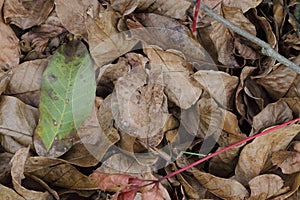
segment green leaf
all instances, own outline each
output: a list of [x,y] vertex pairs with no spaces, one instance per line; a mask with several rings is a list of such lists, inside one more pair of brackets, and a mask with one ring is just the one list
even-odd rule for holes
[[40,120],[36,130],[36,134],[39,135],[47,151],[50,149],[54,141],[59,141],[68,136],[72,133],[73,134],[90,114],[94,103],[96,86],[95,83],[95,77],[93,69],[92,62],[87,49],[83,43],[77,40],[73,40],[58,49],[51,59],[43,75],[43,80],[41,88],[41,101],[39,106],[40,116]]

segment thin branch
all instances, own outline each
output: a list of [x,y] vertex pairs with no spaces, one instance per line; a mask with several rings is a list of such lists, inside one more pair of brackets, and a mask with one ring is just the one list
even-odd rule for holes
[[281,55],[277,52],[267,43],[253,35],[247,32],[235,25],[230,22],[221,16],[217,14],[211,9],[207,6],[205,4],[201,3],[200,8],[208,15],[214,19],[240,35],[246,38],[256,44],[262,47],[261,53],[264,55],[272,57],[282,64],[290,68],[300,74],[300,67],[283,56]]

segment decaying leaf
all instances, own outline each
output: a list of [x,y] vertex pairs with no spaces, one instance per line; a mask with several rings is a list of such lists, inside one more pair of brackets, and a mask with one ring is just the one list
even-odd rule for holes
[[116,26],[118,18],[118,14],[112,10],[107,9],[100,12],[98,17],[93,18],[89,15],[86,21],[86,26],[88,34],[89,49],[92,56],[96,64],[100,67],[105,64],[115,59],[131,50],[135,46],[137,42],[136,40],[128,39],[125,33],[118,33]]
[[0,49],[5,49],[0,55],[0,68],[3,70],[7,70],[12,68],[19,64],[20,50],[19,45],[19,41],[12,29],[7,25],[0,21],[0,39],[1,37],[0,44]]
[[24,200],[24,198],[20,195],[18,194],[13,190],[1,184],[0,185],[0,192],[2,196],[1,197],[1,198],[6,199],[22,200]]
[[133,67],[127,74],[116,81],[115,90],[112,94],[112,101],[115,105],[112,110],[117,127],[129,134],[135,137],[142,138],[146,138],[151,137],[159,133],[162,129],[167,117],[166,102],[162,84],[156,83],[147,83],[147,78],[146,71],[144,67],[145,63],[142,56],[137,54],[132,54],[132,56],[138,56],[139,59],[132,60],[131,64]]
[[175,49],[183,53],[186,57],[188,61],[195,62],[199,64],[204,61],[210,63],[211,63],[211,59],[199,42],[196,41],[188,28],[184,26],[177,21],[171,18],[151,13],[145,13],[141,14],[136,14],[134,19],[127,19],[126,23],[133,37],[140,40],[145,42],[149,45],[156,45],[160,47],[165,50],[170,49]]
[[183,109],[187,109],[193,105],[198,99],[202,93],[202,89],[195,82],[191,76],[190,78],[190,73],[191,73],[188,69],[188,64],[183,57],[179,54],[175,52],[171,51],[164,51],[158,47],[152,46],[143,48],[148,57],[150,61],[149,63],[151,68],[150,73],[150,82],[162,82],[161,84],[165,87],[165,91],[170,101],[172,101],[178,106]]
[[170,17],[177,19],[182,19],[183,21],[186,17],[186,13],[191,4],[191,2],[187,0],[181,0],[177,2],[175,5],[173,0],[157,0],[159,1],[151,0],[129,0],[131,1],[125,0],[113,0],[112,3],[112,7],[118,11],[125,15],[131,14],[135,9],[139,12],[157,13],[158,14]]
[[257,7],[262,1],[263,0],[238,0],[240,1],[232,0],[224,0],[223,3],[228,6],[235,7],[241,9],[244,13],[250,9],[253,8]]
[[283,123],[293,119],[292,111],[289,107],[284,101],[280,100],[276,102],[268,104],[260,113],[253,117],[253,122],[252,126],[251,135],[261,132],[262,130],[266,128],[274,125]]
[[[84,161],[86,159],[91,160],[90,165],[94,166],[100,161],[101,161],[104,156],[109,148],[121,139],[117,131],[112,126],[111,128],[111,123],[110,118],[106,119],[109,121],[108,127],[105,127],[104,123],[108,122],[100,119],[106,118],[104,114],[111,113],[104,108],[103,107],[107,101],[102,104],[98,112],[94,106],[92,112],[90,115],[83,123],[77,131],[77,134],[80,138],[82,144],[78,144],[76,149],[74,149],[73,154],[70,152],[66,152],[68,153],[62,157],[67,160],[71,159],[74,164],[74,156],[79,158],[80,164],[87,165],[88,163]],[[77,148],[82,149],[81,153],[78,152]],[[84,159],[82,154],[88,154]],[[68,155],[69,159],[66,158]]]
[[[87,16],[87,10],[91,8],[96,12],[98,7],[98,2],[97,0],[93,0],[83,1],[76,0],[71,3],[61,0],[55,0],[55,9],[58,16],[65,28],[70,32],[77,36],[80,36],[87,40],[87,30],[85,25],[85,21]],[[68,12],[65,11],[68,10]]]
[[[5,94],[11,95],[15,95],[24,102],[26,103],[37,107],[39,103],[39,93],[41,85],[42,79],[42,75],[44,71],[48,64],[48,59],[36,59],[36,60],[25,62],[15,67],[12,71],[13,73],[11,77],[10,81],[7,87]],[[32,95],[36,93],[37,95]]]
[[20,1],[16,0],[8,0],[4,2],[3,10],[5,22],[14,24],[18,26],[24,30],[33,26],[39,25],[45,21],[50,13],[54,6],[54,0],[41,0],[37,1],[31,0],[24,0]]
[[232,106],[233,95],[237,86],[238,82],[238,78],[234,76],[230,76],[229,74],[219,71],[215,71],[199,70],[193,76],[202,86],[217,102],[226,107],[231,108]]
[[19,194],[26,199],[30,199],[43,200],[49,198],[51,198],[51,196],[47,191],[45,192],[40,192],[32,190],[29,190],[25,188],[21,185],[21,181],[25,178],[24,173],[24,168],[26,160],[28,156],[29,151],[29,147],[19,149],[15,154],[11,161],[12,167],[11,169],[12,181],[14,188],[17,192]]
[[277,151],[279,152],[274,152],[272,155],[271,160],[273,164],[279,166],[284,174],[292,174],[300,171],[300,152],[284,151]]
[[[214,27],[210,35],[211,38],[217,50],[218,54],[218,59],[222,64],[237,67],[239,66],[235,59],[233,55],[234,51],[234,43],[237,48],[247,60],[249,54],[255,55],[249,58],[256,58],[255,51],[250,53],[244,51],[253,51],[248,47],[244,46],[239,40],[235,41],[235,37],[233,32],[227,28],[219,22],[213,22],[212,25]],[[232,23],[238,26],[244,30],[256,36],[256,31],[255,27],[243,14],[240,10],[234,7],[230,7],[222,4],[222,13],[223,17]]]
[[263,199],[267,199],[278,195],[286,191],[287,191],[288,187],[283,188],[284,184],[284,182],[280,176],[273,174],[263,174],[265,175],[260,175],[256,177],[249,181],[249,185],[251,192],[250,200]]
[[15,153],[18,149],[24,146],[32,145],[32,140],[33,132],[36,126],[38,119],[38,110],[35,108],[25,104],[18,99],[14,97],[8,96],[0,96],[0,123],[1,141],[1,145],[9,152]]
[[214,176],[208,173],[202,172],[198,170],[189,170],[198,180],[201,184],[207,188],[210,192],[223,199],[244,199],[248,197],[249,197],[249,193],[243,185],[237,181],[233,179],[229,179],[221,178]]
[[263,86],[267,91],[270,96],[274,99],[279,99],[286,95],[286,94],[291,87],[296,78],[297,74],[296,72],[285,66],[281,65],[279,67],[274,70],[269,74],[268,75],[257,80],[257,83]]
[[[51,59],[48,66],[43,75],[43,80],[41,88],[41,102],[39,106],[40,116],[40,120],[35,132],[35,140],[34,140],[36,151],[41,155],[59,156],[66,152],[72,145],[72,135],[89,115],[92,109],[95,97],[95,89],[94,72],[92,66],[92,62],[87,49],[81,41],[73,40],[61,47]],[[68,137],[68,140],[63,141],[61,140]]]
[[300,124],[291,124],[291,125],[275,130],[267,134],[254,139],[254,141],[244,147],[239,157],[238,163],[235,170],[235,178],[244,185],[247,185],[250,180],[260,174],[264,168],[271,164],[270,159],[272,153],[280,150],[284,150],[294,137],[299,134],[300,128]]

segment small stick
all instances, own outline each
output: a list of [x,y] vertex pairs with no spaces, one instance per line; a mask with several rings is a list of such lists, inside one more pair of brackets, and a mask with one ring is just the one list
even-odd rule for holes
[[[264,55],[272,57],[282,64],[290,68],[299,74],[300,74],[300,67],[283,56],[281,55],[277,52],[267,43],[253,35],[247,32],[235,25],[216,13],[211,9],[209,7],[202,3],[200,5],[200,0],[198,0],[196,7],[197,7],[199,2],[200,8],[208,15],[228,28],[232,30],[238,34],[246,38],[256,44],[262,47],[261,52]],[[197,8],[195,8],[195,13],[196,15]],[[196,18],[194,16],[194,21],[196,21]]]

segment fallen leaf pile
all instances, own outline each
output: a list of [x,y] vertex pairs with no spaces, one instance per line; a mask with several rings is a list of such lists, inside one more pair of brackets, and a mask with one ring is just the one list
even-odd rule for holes
[[[141,199],[145,200],[190,199],[300,199],[300,121],[295,122],[228,150],[201,164],[166,179],[161,178],[200,159],[200,157],[216,151],[275,126],[300,117],[300,74],[261,53],[262,48],[223,25],[200,10],[197,20],[197,32],[192,34],[193,13],[196,0],[89,0],[85,1],[41,0],[0,0],[1,15],[0,24],[0,199]],[[218,14],[247,32],[265,41],[280,54],[300,66],[300,2],[295,0],[201,0]]]

